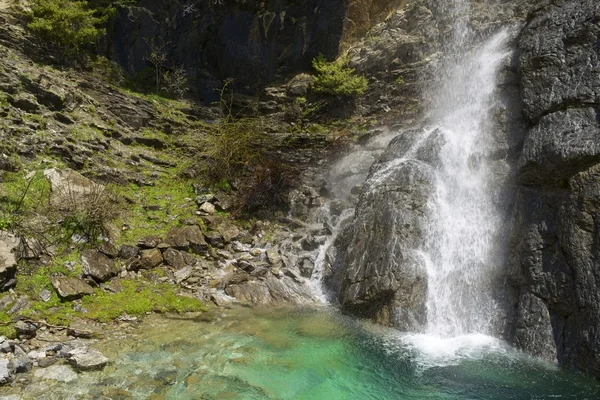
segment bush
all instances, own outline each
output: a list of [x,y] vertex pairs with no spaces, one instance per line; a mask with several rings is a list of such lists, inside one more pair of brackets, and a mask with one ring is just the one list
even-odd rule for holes
[[42,40],[46,40],[60,47],[70,55],[89,47],[96,43],[106,32],[102,25],[107,22],[108,16],[102,15],[96,10],[88,7],[87,1],[56,0],[33,0],[29,14],[31,21],[27,26],[30,31]]
[[237,120],[227,120],[221,121],[215,130],[200,137],[200,146],[203,156],[207,159],[209,167],[208,173],[211,181],[216,182],[225,180],[233,182],[242,175],[245,170],[259,164],[264,156],[265,150],[264,141],[265,137],[263,120],[256,118],[245,118]]
[[68,237],[78,235],[86,241],[96,241],[103,235],[108,235],[108,225],[119,216],[119,209],[117,196],[102,186],[95,184],[82,191],[78,188],[74,188],[68,185],[54,194],[50,202],[50,206],[49,213],[56,218]]
[[318,93],[340,96],[356,96],[361,94],[367,89],[367,81],[364,76],[355,74],[354,69],[346,67],[348,60],[343,58],[333,62],[327,62],[324,55],[320,54],[312,60],[312,65],[316,73],[313,85],[313,90]]

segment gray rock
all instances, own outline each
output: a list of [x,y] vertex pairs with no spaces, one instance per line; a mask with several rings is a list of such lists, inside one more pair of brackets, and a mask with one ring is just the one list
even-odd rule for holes
[[176,269],[181,269],[187,266],[195,264],[196,259],[195,261],[194,257],[186,253],[181,252],[172,248],[168,248],[163,254],[164,261],[167,265],[171,266]]
[[167,235],[166,242],[176,249],[185,251],[189,250],[196,254],[204,254],[208,249],[208,245],[198,225],[180,227],[172,229]]
[[393,324],[406,331],[420,331],[426,323],[426,272],[424,261],[416,250],[421,249],[426,223],[426,206],[432,187],[432,171],[428,165],[429,155],[423,151],[422,160],[408,160],[398,164],[396,160],[409,150],[420,132],[414,131],[400,136],[393,140],[378,162],[374,165],[357,207],[353,223],[337,238],[335,259],[336,275],[327,279],[331,287],[338,292],[338,298],[343,309],[361,316],[371,318],[385,325]]
[[83,371],[102,370],[108,363],[110,360],[97,350],[85,347],[80,347],[70,350],[68,360],[78,371]]
[[11,382],[14,380],[15,370],[12,361],[6,358],[0,358],[0,385],[6,384]]
[[37,361],[37,365],[41,368],[47,368],[51,366],[56,364],[58,360],[56,357],[46,357],[42,358]]
[[174,273],[175,282],[178,284],[188,279],[191,275],[194,269],[190,266],[188,266],[178,270]]
[[163,261],[162,252],[158,249],[149,249],[140,251],[140,257],[138,262],[131,266],[137,266],[138,269],[152,269],[158,267]]
[[86,295],[91,295],[94,291],[92,287],[84,281],[80,279],[72,277],[52,277],[51,280],[53,286],[56,290],[58,294],[62,299],[69,300],[73,300],[78,299]]
[[145,237],[138,240],[137,244],[140,248],[147,249],[152,249],[157,247],[161,242],[161,238],[157,236],[148,236],[150,237]]
[[587,169],[600,161],[600,113],[592,108],[571,109],[555,112],[543,117],[527,136],[518,166],[520,183],[527,185],[556,185],[579,172]]
[[528,132],[518,166],[520,184],[511,221],[511,234],[507,264],[509,272],[509,301],[511,309],[506,337],[526,352],[552,360],[556,358],[561,366],[576,369],[600,378],[600,337],[596,334],[600,329],[600,266],[598,260],[600,236],[596,221],[600,220],[600,120],[598,111],[600,103],[599,56],[598,38],[600,34],[600,3],[593,0],[567,0],[542,6],[530,17],[528,23],[519,36],[518,47],[519,76],[522,90],[524,112],[532,127]]
[[119,257],[123,259],[128,260],[136,258],[139,254],[139,248],[135,246],[124,245],[120,248],[119,253]]
[[211,246],[219,248],[223,248],[225,244],[225,241],[222,235],[217,231],[209,231],[205,233],[205,235],[206,239]]
[[20,320],[15,323],[14,328],[19,338],[26,338],[26,339],[35,337],[38,327],[33,323],[25,321]]
[[47,289],[43,289],[39,294],[39,297],[42,301],[47,302],[51,299],[52,293],[51,291]]
[[570,0],[546,8],[534,15],[519,37],[519,61],[523,98],[524,112],[532,123],[536,123],[549,112],[560,110],[567,106],[600,103],[600,81],[597,77],[600,62],[597,44],[600,27],[597,17],[600,7],[600,3],[594,0]]
[[91,250],[84,250],[81,257],[82,263],[82,268],[83,276],[92,278],[97,282],[105,282],[118,275],[120,271],[115,262],[115,261],[99,251]]
[[25,92],[21,92],[13,97],[9,97],[9,100],[13,106],[27,112],[36,113],[40,111],[40,105],[37,100],[32,94]]
[[18,254],[17,254],[20,243],[20,239],[14,235],[9,233],[0,231],[0,290],[5,290],[16,284],[15,277],[18,259]]

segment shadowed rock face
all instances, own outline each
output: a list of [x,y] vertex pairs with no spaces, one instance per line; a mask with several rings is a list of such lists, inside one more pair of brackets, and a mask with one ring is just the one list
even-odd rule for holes
[[600,218],[600,74],[600,3],[594,0],[571,0],[544,7],[532,15],[519,40],[519,72],[522,89],[523,108],[531,126],[518,165],[519,190],[512,220],[512,239],[508,261],[512,279],[514,309],[511,339],[521,348],[536,355],[558,360],[561,365],[582,370],[600,378],[600,233],[598,225]]
[[248,90],[291,72],[310,68],[311,61],[319,52],[330,58],[336,56],[344,27],[344,20],[348,6],[348,0],[281,0],[265,2],[225,0],[221,1],[203,0],[192,2],[161,2],[144,0],[137,3],[135,8],[123,10],[115,25],[112,43],[112,50],[118,62],[129,72],[138,73],[151,66],[146,60],[150,50],[149,41],[155,38],[155,44],[164,44],[171,67],[184,67],[196,89],[207,100],[214,100],[219,94],[213,90],[221,87],[220,81],[233,77],[238,90]]

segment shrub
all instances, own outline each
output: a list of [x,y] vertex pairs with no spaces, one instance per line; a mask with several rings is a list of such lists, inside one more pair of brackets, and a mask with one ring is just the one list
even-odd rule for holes
[[102,235],[108,234],[108,225],[119,216],[119,212],[117,196],[102,186],[93,183],[91,186],[83,191],[68,185],[53,195],[50,205],[49,213],[55,215],[66,234],[70,237],[75,234],[87,241],[95,241]]
[[312,60],[312,65],[316,73],[313,85],[313,90],[318,93],[340,96],[356,96],[361,94],[367,89],[367,81],[365,77],[360,75],[355,74],[354,69],[347,67],[348,60],[343,58],[333,62],[327,62],[324,55],[320,54]]
[[89,8],[87,1],[55,0],[33,0],[29,14],[31,21],[27,26],[30,31],[42,40],[46,40],[62,48],[71,55],[96,43],[106,32],[102,25],[107,22],[108,15],[101,15],[94,9]]
[[214,182],[225,180],[232,182],[242,175],[244,170],[259,164],[263,158],[265,152],[264,141],[265,137],[263,120],[257,118],[246,118],[237,120],[225,120],[219,123],[216,129],[200,137],[199,142],[202,153],[208,163],[208,171],[210,180]]

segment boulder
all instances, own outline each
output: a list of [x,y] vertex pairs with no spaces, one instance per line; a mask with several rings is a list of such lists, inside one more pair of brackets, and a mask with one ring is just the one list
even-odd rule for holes
[[164,251],[163,256],[164,261],[167,265],[171,266],[176,269],[180,269],[185,267],[191,265],[195,264],[196,260],[195,258],[187,253],[176,250],[172,248],[170,248]]
[[137,263],[131,264],[136,266],[140,269],[152,269],[157,267],[163,262],[163,258],[160,249],[148,249],[140,251],[140,257]]
[[90,371],[103,369],[108,363],[109,359],[97,350],[86,347],[79,347],[70,351],[67,360],[73,367],[79,371]]
[[73,300],[78,299],[86,295],[93,294],[94,290],[89,284],[82,280],[78,278],[72,277],[57,276],[50,278],[53,286],[61,298],[67,300]]
[[5,232],[0,232],[0,290],[5,290],[13,286],[16,282],[15,277],[18,259],[18,249],[21,241],[15,235]]
[[16,332],[18,337],[22,339],[27,339],[35,337],[38,328],[36,324],[29,322],[20,320],[15,323],[14,328]]
[[114,260],[110,258],[106,255],[99,251],[93,250],[83,250],[81,258],[83,276],[92,278],[97,282],[105,282],[118,275],[120,271]]
[[328,284],[336,291],[342,308],[347,312],[372,319],[384,325],[394,325],[404,331],[418,331],[424,328],[426,321],[427,276],[425,264],[418,251],[423,245],[424,230],[426,226],[427,202],[433,187],[432,161],[437,147],[434,143],[422,142],[424,147],[410,158],[401,158],[424,133],[419,131],[409,131],[394,139],[378,161],[372,168],[356,209],[353,222],[338,236],[335,245],[336,250],[333,261],[335,274],[327,277]]
[[129,260],[138,257],[139,253],[139,248],[135,246],[125,245],[124,245],[120,248],[119,253],[119,257],[125,260]]
[[208,245],[199,226],[195,225],[190,226],[178,227],[171,230],[166,237],[166,242],[177,250],[190,251],[196,254],[204,254],[208,249]]

